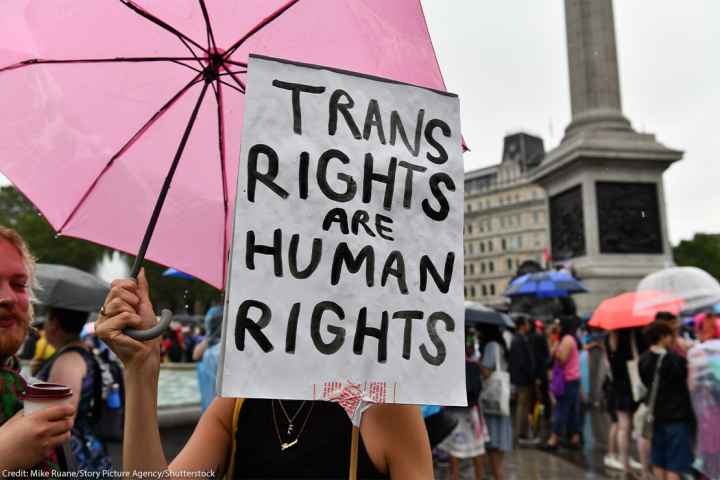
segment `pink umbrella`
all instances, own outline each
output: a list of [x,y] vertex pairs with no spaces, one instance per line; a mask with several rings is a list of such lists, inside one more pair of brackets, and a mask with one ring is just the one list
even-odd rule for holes
[[445,90],[419,0],[171,0],[61,0],[45,1],[15,0],[4,5],[0,23],[0,105],[4,106],[0,134],[0,170],[31,200],[59,233],[89,240],[139,256],[132,273],[136,274],[144,256],[223,288],[238,165],[247,60],[250,52],[368,73],[437,89]]

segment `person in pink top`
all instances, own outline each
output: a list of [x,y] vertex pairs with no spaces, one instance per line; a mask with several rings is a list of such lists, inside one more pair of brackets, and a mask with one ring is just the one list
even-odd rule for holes
[[577,321],[573,315],[561,319],[560,341],[556,344],[551,353],[552,359],[556,366],[552,372],[563,375],[564,387],[555,392],[556,400],[552,425],[552,433],[544,449],[552,450],[557,449],[562,435],[565,431],[570,437],[570,447],[575,448],[580,448],[580,368],[578,342],[576,337]]

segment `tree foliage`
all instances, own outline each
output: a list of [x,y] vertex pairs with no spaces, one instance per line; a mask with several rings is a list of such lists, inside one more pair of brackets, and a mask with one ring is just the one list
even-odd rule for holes
[[104,247],[82,240],[67,237],[57,236],[54,230],[42,215],[18,190],[11,186],[0,187],[0,224],[15,229],[26,241],[31,251],[40,263],[48,263],[69,265],[86,271],[91,272],[106,253],[111,251]]
[[677,246],[673,248],[673,255],[676,264],[680,266],[694,266],[703,269],[720,281],[720,234],[696,233],[692,240],[682,240]]
[[[58,236],[47,221],[28,199],[12,186],[0,187],[0,224],[15,229],[26,241],[31,251],[41,263],[65,264],[93,273],[105,256],[111,254],[112,250],[88,241],[68,237]],[[214,288],[198,280],[187,280],[163,277],[166,267],[147,261],[143,264],[151,287],[151,296],[156,308],[169,308],[175,312],[193,312],[196,306],[198,313],[202,313],[213,304],[220,301],[221,292]],[[134,258],[122,255],[123,260],[130,266]]]

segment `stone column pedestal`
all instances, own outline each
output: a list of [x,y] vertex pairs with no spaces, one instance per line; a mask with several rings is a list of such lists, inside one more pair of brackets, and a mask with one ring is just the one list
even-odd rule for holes
[[579,312],[591,312],[603,299],[635,289],[640,279],[651,272],[672,265],[672,253],[667,234],[667,221],[662,174],[669,165],[682,157],[682,152],[670,149],[657,142],[654,135],[603,130],[583,131],[566,140],[548,154],[541,165],[534,171],[533,180],[543,186],[547,193],[550,222],[550,237],[549,241],[554,261],[569,261],[591,293],[575,296]]

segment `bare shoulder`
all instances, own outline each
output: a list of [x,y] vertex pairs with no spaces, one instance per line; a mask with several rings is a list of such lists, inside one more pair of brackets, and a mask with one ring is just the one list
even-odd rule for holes
[[173,461],[169,468],[174,471],[183,470],[189,471],[210,470],[221,474],[227,470],[232,443],[232,420],[235,402],[235,398],[223,398],[219,397],[214,400],[202,416],[191,437],[185,446]]
[[51,372],[60,371],[65,371],[80,372],[82,377],[85,373],[87,368],[84,359],[80,353],[73,351],[69,351],[62,354],[53,362]]
[[208,408],[206,414],[223,427],[223,429],[230,433],[232,432],[233,428],[232,422],[235,405],[238,399],[234,398],[216,397]]
[[368,453],[376,464],[384,465],[393,478],[432,478],[432,461],[428,437],[419,407],[412,405],[399,405],[386,404],[375,406],[364,413],[361,430]]

